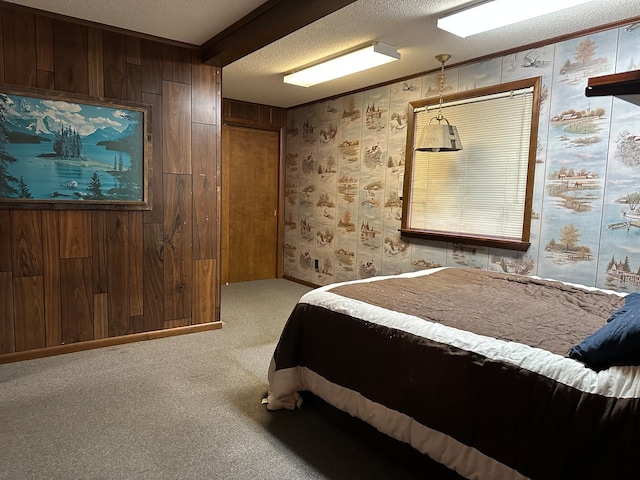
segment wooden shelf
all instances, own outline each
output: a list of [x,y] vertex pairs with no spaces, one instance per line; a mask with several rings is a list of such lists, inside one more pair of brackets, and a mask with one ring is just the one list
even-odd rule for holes
[[589,78],[585,93],[586,97],[591,97],[612,95],[640,106],[640,70],[625,72]]

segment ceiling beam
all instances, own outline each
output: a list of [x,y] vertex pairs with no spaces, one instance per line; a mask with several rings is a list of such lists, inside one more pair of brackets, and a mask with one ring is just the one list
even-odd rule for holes
[[354,2],[356,0],[267,0],[265,3],[206,42],[202,46],[202,61],[207,64],[220,67],[227,65],[317,20]]

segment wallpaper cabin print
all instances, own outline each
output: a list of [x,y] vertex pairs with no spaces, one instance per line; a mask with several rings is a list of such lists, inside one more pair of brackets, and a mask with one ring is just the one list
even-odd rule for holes
[[587,98],[584,93],[588,77],[640,69],[640,27],[629,25],[495,58],[445,71],[445,93],[467,90],[541,75],[542,85],[531,232],[531,246],[526,253],[455,243],[411,239],[399,236],[402,200],[401,176],[405,163],[407,102],[439,95],[439,72],[290,110],[287,118],[286,159],[284,272],[287,276],[322,285],[338,281],[399,273],[440,266],[468,267],[542,276],[620,291],[640,291],[640,107],[613,97]]

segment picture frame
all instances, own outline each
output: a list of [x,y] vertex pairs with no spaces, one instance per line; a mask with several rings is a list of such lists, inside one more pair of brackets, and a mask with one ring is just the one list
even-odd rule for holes
[[126,101],[112,100],[39,89],[21,88],[0,83],[0,208],[103,209],[151,210],[151,106]]

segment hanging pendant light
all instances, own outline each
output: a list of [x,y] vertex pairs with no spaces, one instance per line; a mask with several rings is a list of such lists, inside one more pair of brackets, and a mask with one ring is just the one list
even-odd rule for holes
[[414,150],[435,152],[444,151],[455,151],[462,150],[462,146],[458,132],[456,127],[449,124],[448,120],[442,114],[444,79],[444,63],[452,56],[448,54],[440,54],[435,57],[441,64],[439,102],[439,107],[437,115],[430,120],[428,125],[423,128],[416,146]]

